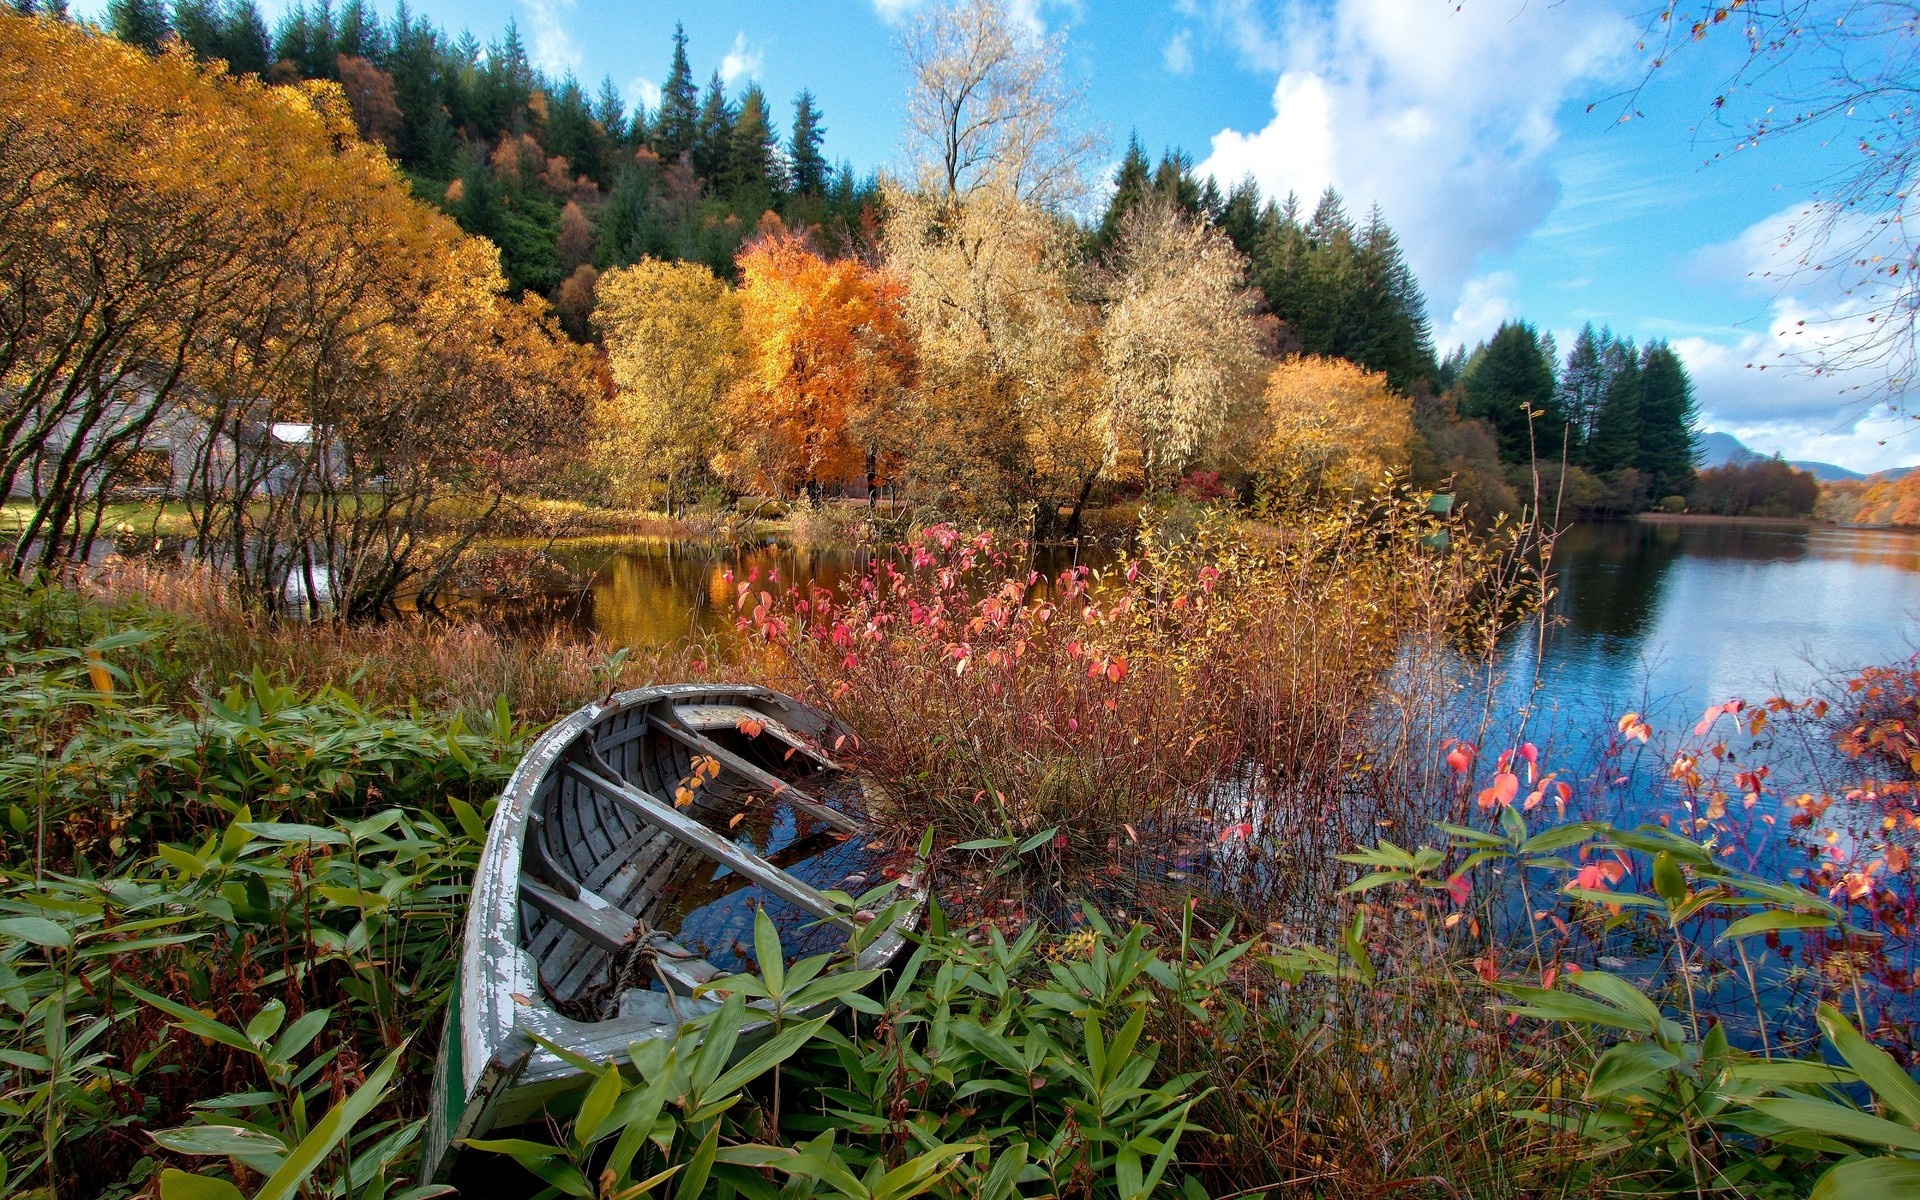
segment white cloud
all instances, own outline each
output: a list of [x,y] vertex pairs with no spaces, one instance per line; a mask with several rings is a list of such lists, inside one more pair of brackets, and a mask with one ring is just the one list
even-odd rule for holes
[[1816,205],[1801,202],[1756,222],[1731,240],[1703,249],[1694,256],[1693,273],[1702,281],[1757,292],[1767,305],[1764,327],[1727,329],[1673,339],[1694,380],[1704,428],[1729,430],[1760,452],[1780,451],[1790,458],[1827,460],[1862,471],[1911,462],[1920,448],[1912,436],[1894,436],[1914,427],[1913,419],[1892,414],[1879,400],[1885,397],[1889,360],[1857,351],[1880,345],[1879,326],[1900,294],[1899,285],[1856,273],[1841,269],[1813,269],[1842,247],[1870,260],[1875,253],[1899,252],[1897,229],[1865,214],[1847,213],[1834,222]]
[[[1069,24],[1084,17],[1084,0],[1004,0],[1008,14],[1014,26],[1037,38],[1047,34],[1047,24],[1042,10],[1049,7],[1064,9]],[[896,24],[925,5],[926,0],[870,0],[875,11],[887,24]]]
[[1491,337],[1501,323],[1514,318],[1517,308],[1514,295],[1519,282],[1511,271],[1500,271],[1467,280],[1460,289],[1459,298],[1444,329],[1436,330],[1435,345],[1442,355],[1462,344],[1470,350],[1481,341]]
[[581,51],[565,24],[565,15],[573,10],[576,0],[520,0],[529,15],[529,26],[532,34],[530,52],[531,61],[544,72],[557,75],[577,69],[582,61]]
[[1328,184],[1339,189],[1356,215],[1377,201],[1398,234],[1436,312],[1449,312],[1467,299],[1466,288],[1483,256],[1513,246],[1548,218],[1561,187],[1547,156],[1557,137],[1556,116],[1561,105],[1616,69],[1633,44],[1632,28],[1618,13],[1619,0],[1558,4],[1527,0],[1481,0],[1463,7],[1426,0],[1331,0],[1324,10],[1262,4],[1257,0],[1189,0],[1188,6],[1232,45],[1248,69],[1276,71],[1273,120],[1256,131],[1221,130],[1200,170],[1226,185],[1250,173],[1270,195],[1299,194],[1308,208]]
[[652,114],[659,106],[661,95],[661,84],[646,77],[636,76],[626,86],[624,90],[627,103],[631,107],[636,105],[643,106],[647,114]]
[[719,68],[722,79],[729,86],[743,76],[758,80],[764,57],[764,47],[748,47],[744,32],[737,32],[731,50],[723,58]]
[[1191,30],[1181,29],[1165,46],[1163,56],[1165,67],[1171,73],[1177,75],[1185,75],[1191,72],[1194,62],[1191,44]]

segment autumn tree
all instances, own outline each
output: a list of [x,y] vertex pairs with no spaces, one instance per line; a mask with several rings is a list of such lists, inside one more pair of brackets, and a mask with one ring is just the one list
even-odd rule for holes
[[1084,170],[1098,143],[1076,124],[1080,98],[1068,82],[1062,38],[1036,36],[1015,17],[1007,0],[958,0],[925,11],[908,27],[902,43],[914,83],[908,102],[908,140],[918,188],[953,202],[985,188],[1002,189],[1023,200],[1051,207],[1078,197],[1084,189]]
[[1340,359],[1310,356],[1293,358],[1276,366],[1268,377],[1265,392],[1266,431],[1257,462],[1275,498],[1284,504],[1297,504],[1364,491],[1380,483],[1389,471],[1406,471],[1411,461],[1413,427],[1409,401],[1392,388],[1387,377]]
[[733,292],[705,266],[645,259],[631,266],[608,271],[598,278],[594,322],[606,347],[617,392],[598,409],[595,434],[600,458],[617,488],[632,496],[656,481],[663,481],[666,509],[671,516],[683,482],[705,471],[716,444],[719,405],[737,371],[740,353],[740,310]]
[[0,372],[13,383],[0,403],[0,484],[29,491],[35,503],[12,552],[14,570],[85,555],[104,503],[130,456],[164,437],[184,467],[195,552],[231,573],[246,595],[276,599],[295,577],[347,616],[389,609],[403,589],[427,596],[585,408],[591,360],[559,334],[540,304],[506,300],[495,251],[416,199],[384,153],[358,139],[348,98],[332,83],[279,87],[207,72],[183,46],[155,57],[73,26],[0,15],[0,118],[8,143],[0,186],[14,201],[0,213]]
[[1108,265],[1109,285],[1100,345],[1112,411],[1111,434],[1137,452],[1148,493],[1166,488],[1223,430],[1236,404],[1250,392],[1258,362],[1250,319],[1255,302],[1242,285],[1246,264],[1225,235],[1190,218],[1170,204],[1157,200],[1139,206],[1125,217]]
[[739,302],[744,363],[723,405],[731,436],[727,455],[733,476],[787,497],[803,492],[817,500],[820,483],[864,472],[873,483],[893,432],[893,419],[912,374],[913,360],[904,321],[902,285],[896,276],[850,259],[830,261],[813,252],[799,236],[774,227],[753,243],[740,259]]

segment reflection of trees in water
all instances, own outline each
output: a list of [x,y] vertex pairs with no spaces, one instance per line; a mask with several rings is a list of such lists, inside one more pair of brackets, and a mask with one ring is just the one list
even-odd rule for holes
[[1619,522],[1575,525],[1561,536],[1554,549],[1555,615],[1564,622],[1563,632],[1579,640],[1601,639],[1635,644],[1645,633],[1656,614],[1663,583],[1674,562],[1692,549],[1677,526]]

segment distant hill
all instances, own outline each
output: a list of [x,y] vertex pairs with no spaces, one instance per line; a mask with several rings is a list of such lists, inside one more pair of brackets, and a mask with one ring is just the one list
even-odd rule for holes
[[[1703,469],[1742,464],[1768,457],[1751,450],[1732,435],[1724,432],[1709,432],[1695,439],[1700,452],[1700,464]],[[1870,477],[1835,464],[1804,460],[1787,460],[1789,465],[1809,473],[1822,482],[1861,481]],[[1877,473],[1871,477],[1888,481],[1898,480],[1915,469],[1911,467],[1900,467]]]

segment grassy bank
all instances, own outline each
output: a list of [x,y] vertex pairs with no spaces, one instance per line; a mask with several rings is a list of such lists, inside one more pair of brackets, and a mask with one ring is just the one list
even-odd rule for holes
[[[1622,720],[1607,774],[1657,770],[1674,790],[1672,820],[1634,832],[1578,821],[1583,796],[1529,744],[1462,722],[1460,698],[1495,637],[1538,602],[1524,548],[1457,535],[1451,555],[1433,554],[1434,519],[1410,500],[1277,530],[1219,522],[1155,535],[1101,578],[1072,570],[1042,588],[996,540],[935,528],[834,595],[740,578],[738,641],[634,655],[562,632],[512,638],[472,625],[304,626],[250,614],[211,576],[126,566],[0,597],[0,725],[0,1156],[17,1195],[407,1195],[463,902],[493,797],[531,730],[610,687],[723,674],[774,682],[831,706],[864,735],[849,755],[890,785],[902,834],[934,828],[942,905],[910,966],[870,992],[850,1026],[798,1027],[717,1088],[692,1039],[639,1049],[540,1140],[497,1148],[498,1178],[580,1194],[676,1196],[1269,1196],[1809,1195],[1920,1179],[1920,1100],[1902,1065],[1911,1051],[1913,755],[1920,729],[1920,675],[1888,668],[1811,702],[1716,706],[1692,733]],[[1746,854],[1772,836],[1807,847],[1797,883],[1753,874]],[[1822,786],[1788,800],[1774,791],[1815,746],[1831,750]]]

